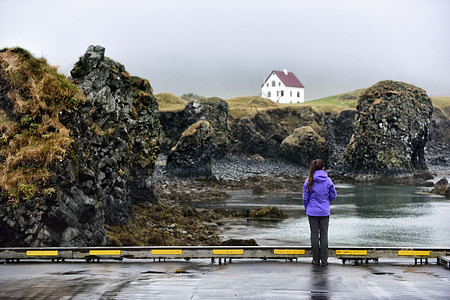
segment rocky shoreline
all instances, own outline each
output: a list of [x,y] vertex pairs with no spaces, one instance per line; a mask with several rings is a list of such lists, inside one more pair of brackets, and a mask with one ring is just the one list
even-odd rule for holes
[[[191,208],[188,204],[199,200],[228,199],[233,190],[251,190],[253,194],[266,194],[276,192],[300,192],[308,170],[293,163],[280,159],[263,159],[259,157],[240,157],[231,155],[212,161],[212,176],[208,178],[183,178],[171,177],[164,164],[165,156],[159,155],[155,170],[155,194],[160,204],[156,205],[145,203],[134,205],[133,210],[135,218],[125,225],[107,227],[108,235],[111,241],[111,245],[249,245],[257,244],[252,239],[246,240],[231,240],[221,241],[219,235],[221,226],[229,220],[239,218],[281,219],[284,213],[280,210],[277,215],[270,215],[271,211],[277,210],[277,208],[267,207],[258,212],[248,212],[244,214],[236,210],[216,209],[212,210]],[[431,178],[429,172],[427,177],[410,175],[406,177],[386,178],[370,181],[366,180],[364,184],[415,185],[419,182],[422,186],[426,178]],[[354,179],[339,175],[333,170],[329,170],[334,183],[355,183]],[[440,167],[440,171],[450,173],[450,168]],[[445,196],[445,188],[439,187],[440,194]],[[426,181],[428,186],[433,186],[432,181]]]
[[220,243],[214,231],[223,218],[235,217],[284,218],[283,214],[270,207],[258,212],[239,214],[231,211],[205,211],[186,207],[188,203],[200,199],[228,198],[231,190],[251,190],[253,194],[299,191],[308,172],[310,160],[320,157],[326,161],[327,169],[334,182],[376,184],[432,185],[426,163],[445,168],[449,164],[450,122],[446,114],[433,107],[431,100],[424,90],[402,82],[381,81],[361,93],[356,109],[333,113],[316,110],[309,106],[283,106],[231,115],[228,102],[220,98],[196,99],[188,102],[183,110],[161,112],[149,81],[129,74],[123,65],[105,56],[105,48],[91,45],[76,63],[69,78],[59,73],[43,59],[38,59],[22,48],[0,49],[0,229],[0,246],[92,246],[144,244]]

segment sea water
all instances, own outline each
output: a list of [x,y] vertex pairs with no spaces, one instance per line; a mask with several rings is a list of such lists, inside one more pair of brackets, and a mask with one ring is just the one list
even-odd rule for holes
[[[448,233],[450,226],[450,200],[428,193],[431,188],[406,186],[392,186],[341,184],[335,184],[338,196],[331,204],[331,214],[329,228],[329,246],[400,247],[437,247],[450,248],[450,241]],[[266,206],[276,206],[284,211],[290,218],[278,221],[237,219],[224,221],[220,227],[220,235],[223,240],[232,238],[239,239],[255,239],[259,245],[310,245],[308,220],[303,207],[301,191],[286,193],[274,193],[266,195],[253,195],[251,190],[239,190],[230,192],[231,198],[223,200],[209,200],[193,202],[189,204],[198,208],[226,208],[240,210],[244,212],[248,209]]]

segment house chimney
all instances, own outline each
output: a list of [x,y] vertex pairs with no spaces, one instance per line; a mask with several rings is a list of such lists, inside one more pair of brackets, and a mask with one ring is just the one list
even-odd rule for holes
[[286,76],[288,75],[288,71],[289,70],[285,69],[283,71]]

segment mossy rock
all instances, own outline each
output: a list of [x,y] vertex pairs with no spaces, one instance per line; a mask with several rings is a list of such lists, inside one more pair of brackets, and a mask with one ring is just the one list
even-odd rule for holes
[[265,206],[265,207],[254,209],[249,209],[247,212],[247,217],[251,219],[267,219],[278,220],[287,219],[288,217],[282,210],[274,206]]
[[359,96],[354,126],[354,132],[351,139],[340,160],[340,164],[346,172],[365,174],[388,174],[407,173],[426,169],[424,150],[428,138],[431,118],[433,110],[432,102],[424,90],[406,83],[388,80],[379,82],[366,90]]
[[284,157],[289,160],[296,162],[304,166],[308,167],[313,159],[321,158],[326,162],[328,158],[329,151],[327,141],[310,126],[303,126],[296,129],[293,134],[284,139],[280,147],[280,156]]

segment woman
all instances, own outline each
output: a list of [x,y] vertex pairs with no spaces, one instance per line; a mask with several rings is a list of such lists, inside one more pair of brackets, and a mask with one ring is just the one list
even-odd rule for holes
[[321,260],[323,266],[328,265],[328,230],[330,211],[330,206],[329,202],[337,197],[336,191],[332,181],[324,170],[326,165],[322,159],[317,159],[312,161],[308,177],[305,181],[303,189],[303,202],[309,221],[311,233],[311,243],[313,259],[312,263],[315,265],[320,265]]

